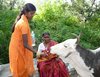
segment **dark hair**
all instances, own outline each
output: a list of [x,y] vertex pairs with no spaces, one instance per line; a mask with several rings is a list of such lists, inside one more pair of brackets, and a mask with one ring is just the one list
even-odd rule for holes
[[30,3],[26,3],[28,4],[25,4],[19,15],[17,17],[12,27],[12,34],[14,32],[15,26],[16,24],[23,14],[25,14],[25,12],[36,11],[36,7],[32,4]]
[[42,34],[42,37],[46,35],[49,35],[50,37],[50,33],[48,32],[46,32]]

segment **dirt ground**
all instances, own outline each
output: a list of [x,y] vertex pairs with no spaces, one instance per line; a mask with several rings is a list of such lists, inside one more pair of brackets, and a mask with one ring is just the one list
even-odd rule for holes
[[[0,77],[12,77],[11,72],[10,74],[9,64],[2,64],[4,65],[0,65]],[[39,77],[39,75],[37,65],[36,59],[34,59],[34,65],[36,72],[34,76],[35,77]],[[71,73],[70,71],[71,76],[69,77],[77,77],[76,71],[74,69]]]

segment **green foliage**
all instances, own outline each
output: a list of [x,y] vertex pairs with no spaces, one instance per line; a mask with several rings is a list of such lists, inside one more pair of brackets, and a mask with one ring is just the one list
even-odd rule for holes
[[3,64],[4,63],[8,62],[8,57],[9,43],[11,35],[11,28],[14,21],[16,17],[17,13],[18,12],[13,11],[5,10],[7,11],[3,10],[1,11],[0,12],[0,60]]
[[65,17],[65,14],[61,6],[61,4],[55,5],[57,4],[50,4],[46,3],[48,4],[44,5],[44,8],[41,9],[44,10],[40,15],[36,15],[34,18],[34,23],[33,30],[34,30],[36,34],[38,34],[40,35],[37,35],[37,37],[38,42],[40,43],[41,35],[43,32],[50,32],[52,39],[56,40],[56,41],[60,42],[68,38],[67,36],[71,34],[70,31],[73,27],[73,31],[72,32],[76,31],[75,30],[75,26],[77,28],[80,26],[77,26],[78,22],[78,19],[74,16],[70,17],[72,16],[68,16],[66,15]]
[[17,9],[21,8],[22,8],[22,7],[25,3],[24,4],[24,0],[0,0],[0,10],[6,10],[4,9],[12,10],[16,8],[19,8]]

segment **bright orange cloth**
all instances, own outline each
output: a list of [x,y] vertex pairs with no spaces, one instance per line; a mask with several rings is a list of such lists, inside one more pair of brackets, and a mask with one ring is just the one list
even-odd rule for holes
[[9,53],[10,67],[11,71],[13,75],[13,77],[29,77],[29,75],[33,74],[34,70],[33,63],[33,53],[29,50],[24,47],[23,43],[22,34],[27,34],[28,38],[28,43],[31,47],[32,45],[32,38],[31,37],[29,24],[27,19],[25,15],[22,15],[20,20],[16,23],[14,32],[12,34],[10,43],[9,48]]

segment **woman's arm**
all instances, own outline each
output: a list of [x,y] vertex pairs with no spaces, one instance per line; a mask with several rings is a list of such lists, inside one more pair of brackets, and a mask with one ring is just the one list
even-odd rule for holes
[[28,39],[27,34],[22,34],[23,43],[24,47],[28,49],[33,52],[37,52],[35,51],[34,51],[33,47],[28,45]]
[[48,56],[43,52],[39,52],[38,50],[37,54],[37,58],[40,58],[40,56]]

